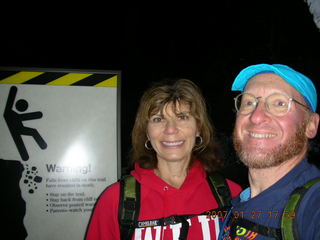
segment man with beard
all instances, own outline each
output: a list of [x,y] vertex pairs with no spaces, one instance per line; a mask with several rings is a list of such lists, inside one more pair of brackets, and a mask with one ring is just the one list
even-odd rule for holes
[[[259,64],[250,66],[242,70],[236,78],[232,86],[232,91],[242,91],[235,99],[235,106],[237,113],[233,137],[234,147],[240,159],[248,168],[248,174],[250,187],[246,189],[236,198],[232,200],[232,209],[229,213],[225,222],[224,230],[220,233],[220,239],[253,239],[257,240],[264,239],[320,239],[320,179],[320,170],[315,166],[309,163],[307,159],[308,145],[308,139],[316,137],[319,121],[319,116],[316,112],[317,102],[317,93],[314,85],[309,78],[287,66],[278,64]],[[298,208],[291,204],[289,208],[285,208],[294,191],[294,201],[298,202]],[[283,219],[289,220],[284,224]],[[301,191],[296,190],[299,186]],[[307,187],[302,187],[307,183]]]

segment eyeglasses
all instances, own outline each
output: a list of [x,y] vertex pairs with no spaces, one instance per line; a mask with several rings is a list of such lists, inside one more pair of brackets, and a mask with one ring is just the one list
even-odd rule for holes
[[[311,109],[307,106],[301,103],[293,98],[289,98],[288,96],[278,93],[274,93],[265,98],[265,107],[267,111],[271,114],[275,116],[283,116],[289,112],[291,105],[292,101],[310,110]],[[237,111],[238,114],[246,115],[252,113],[257,107],[259,102],[262,97],[256,97],[252,94],[248,93],[242,93],[238,95],[238,96],[234,98],[235,102],[235,107]]]

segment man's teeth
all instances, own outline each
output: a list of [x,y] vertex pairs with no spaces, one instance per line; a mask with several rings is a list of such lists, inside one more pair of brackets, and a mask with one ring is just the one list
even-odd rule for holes
[[276,134],[268,134],[254,133],[250,133],[250,136],[256,138],[272,138],[276,136]]
[[175,142],[163,142],[164,145],[169,146],[175,146],[180,145],[184,142],[182,141],[179,141]]

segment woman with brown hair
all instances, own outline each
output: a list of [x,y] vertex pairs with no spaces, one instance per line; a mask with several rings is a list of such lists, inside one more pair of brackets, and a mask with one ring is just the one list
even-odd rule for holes
[[[217,201],[213,195],[206,177],[210,173],[217,170],[222,165],[218,153],[219,149],[213,138],[213,128],[208,117],[206,105],[200,90],[192,81],[185,79],[180,79],[169,83],[157,83],[146,91],[141,99],[132,133],[132,158],[135,169],[130,173],[140,185],[141,189],[140,209],[138,219],[139,224],[135,224],[132,239],[177,239],[181,239],[181,231],[189,239],[216,239],[220,230],[221,218],[208,216],[205,213],[218,207]],[[120,191],[120,183],[115,183],[107,188],[98,201],[87,232],[87,239],[121,239],[118,218]],[[227,180],[232,197],[236,196],[242,189],[236,184]],[[181,219],[181,216],[190,216],[182,221],[172,221],[172,219]]]

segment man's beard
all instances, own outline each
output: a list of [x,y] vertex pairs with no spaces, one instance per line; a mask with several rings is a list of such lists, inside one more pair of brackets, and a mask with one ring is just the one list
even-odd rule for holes
[[255,168],[260,169],[273,167],[278,166],[283,163],[292,158],[302,153],[305,149],[308,143],[308,138],[305,136],[306,122],[305,120],[297,129],[295,133],[284,143],[277,146],[267,152],[263,153],[263,149],[261,149],[261,152],[246,150],[239,138],[238,137],[234,128],[233,135],[233,141],[234,147],[241,161],[249,168]]

